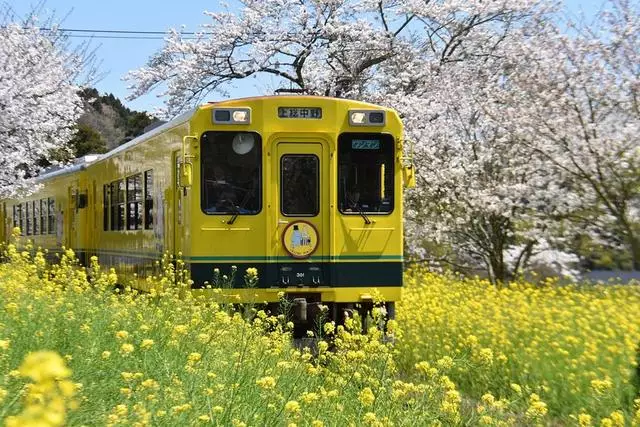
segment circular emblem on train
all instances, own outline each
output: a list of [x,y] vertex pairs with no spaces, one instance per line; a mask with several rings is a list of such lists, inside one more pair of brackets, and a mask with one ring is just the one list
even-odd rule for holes
[[318,233],[314,225],[306,221],[296,221],[289,224],[285,229],[282,236],[283,246],[290,256],[294,258],[301,259],[308,258],[314,253],[317,248],[319,240]]

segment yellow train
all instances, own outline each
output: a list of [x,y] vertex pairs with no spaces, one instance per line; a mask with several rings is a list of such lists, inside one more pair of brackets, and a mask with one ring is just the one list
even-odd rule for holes
[[[239,271],[233,289],[211,296],[221,298],[232,294],[240,301],[277,303],[280,291],[296,303],[296,322],[303,327],[314,318],[319,303],[328,306],[329,317],[339,322],[345,309],[370,307],[375,294],[386,300],[390,316],[401,294],[403,261],[402,186],[413,181],[411,165],[403,155],[402,124],[395,111],[379,106],[350,100],[307,96],[267,96],[204,104],[103,155],[86,157],[73,166],[39,176],[40,189],[24,199],[2,201],[3,238],[16,226],[37,245],[56,253],[63,247],[73,248],[82,262],[97,254],[102,265],[114,267],[123,280],[152,275],[157,261],[166,252],[184,259],[195,289],[211,283],[215,267],[226,275],[234,265]],[[259,280],[256,288],[245,289],[242,274],[248,267],[257,268]],[[133,286],[145,286],[139,279]]]

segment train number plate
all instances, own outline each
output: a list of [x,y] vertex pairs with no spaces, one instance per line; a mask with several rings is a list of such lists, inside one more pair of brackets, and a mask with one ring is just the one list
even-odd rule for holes
[[322,109],[318,107],[278,107],[278,118],[289,118],[312,119],[322,119]]

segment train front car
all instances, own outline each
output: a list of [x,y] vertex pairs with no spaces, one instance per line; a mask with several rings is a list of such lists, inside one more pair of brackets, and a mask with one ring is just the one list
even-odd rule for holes
[[[181,252],[190,269],[195,288],[216,287],[235,272],[232,288],[217,292],[214,297],[240,303],[267,303],[272,312],[278,312],[281,295],[291,302],[296,335],[314,328],[320,311],[327,318],[341,323],[347,310],[369,311],[376,301],[384,301],[390,316],[394,315],[394,302],[400,299],[402,280],[402,188],[403,166],[401,121],[393,110],[361,102],[320,97],[278,96],[227,101],[202,107],[193,117],[191,135],[184,139],[184,149],[176,169],[184,181],[175,201],[177,214],[175,249]],[[247,286],[246,276],[255,274],[259,277],[254,286]]]

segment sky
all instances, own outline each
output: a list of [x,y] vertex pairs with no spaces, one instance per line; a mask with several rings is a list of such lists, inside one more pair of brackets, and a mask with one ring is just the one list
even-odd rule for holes
[[[207,22],[208,18],[202,12],[206,10],[215,11],[220,10],[220,0],[185,0],[181,1],[135,0],[46,0],[44,9],[53,13],[58,19],[62,19],[62,28],[78,29],[142,31],[163,31],[184,26],[184,31],[197,31],[199,25]],[[131,109],[151,111],[162,105],[162,100],[155,93],[130,101],[124,99],[130,94],[126,87],[130,84],[121,79],[127,72],[144,66],[148,58],[161,48],[164,42],[160,39],[150,39],[94,38],[89,41],[99,63],[99,71],[102,78],[93,84],[101,93],[112,93]],[[238,83],[229,89],[229,97],[239,97],[257,95],[267,93],[273,88],[274,83],[272,79],[249,79]],[[587,16],[593,15],[601,4],[601,0],[566,0],[568,13],[574,14],[584,11]],[[31,10],[37,0],[5,0],[18,16],[22,16]],[[90,40],[83,38],[72,38],[73,42]],[[216,94],[211,94],[209,101],[221,97]]]

